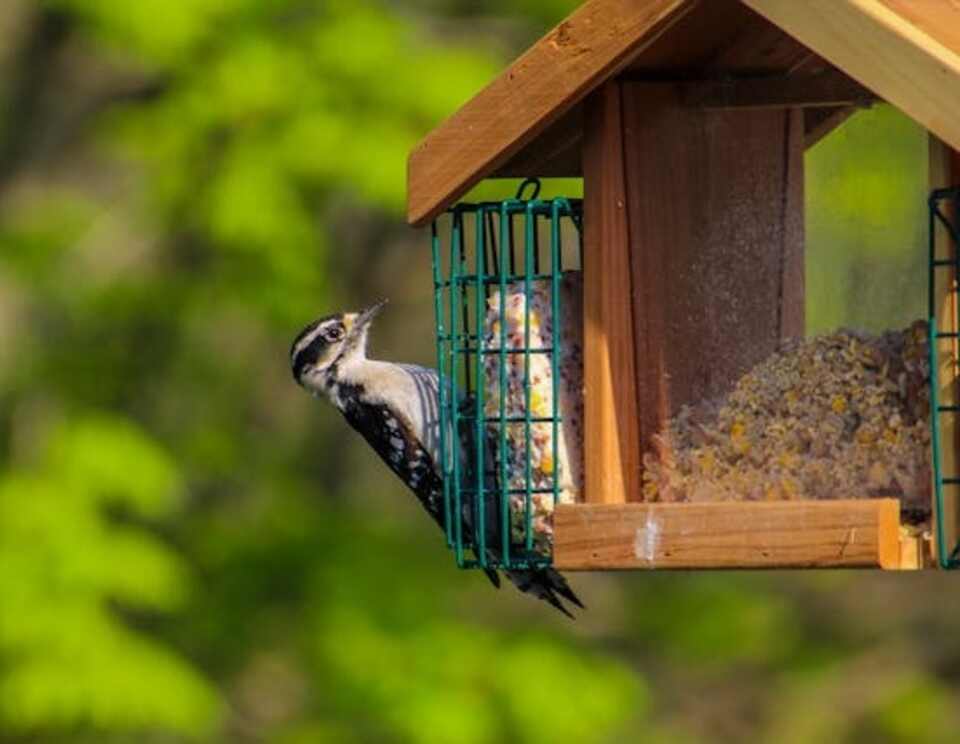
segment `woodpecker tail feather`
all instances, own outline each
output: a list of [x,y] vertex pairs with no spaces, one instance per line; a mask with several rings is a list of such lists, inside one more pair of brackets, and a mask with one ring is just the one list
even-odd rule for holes
[[505,571],[507,577],[521,592],[530,594],[543,600],[570,618],[575,618],[561,601],[561,597],[580,608],[585,609],[583,604],[572,590],[562,575],[551,567],[546,569]]
[[495,569],[487,568],[483,570],[485,574],[490,581],[494,588],[499,589],[500,587],[500,580],[499,575]]

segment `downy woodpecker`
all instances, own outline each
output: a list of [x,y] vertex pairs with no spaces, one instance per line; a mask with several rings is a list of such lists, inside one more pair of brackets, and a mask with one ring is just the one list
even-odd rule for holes
[[[442,472],[440,467],[439,386],[436,371],[417,366],[367,359],[367,339],[371,321],[386,302],[381,302],[360,312],[329,315],[310,324],[295,338],[290,351],[292,374],[297,383],[316,396],[324,396],[341,412],[350,426],[360,433],[386,464],[412,491],[435,522],[444,527]],[[584,607],[562,576],[551,568],[535,570],[504,570],[505,575],[522,592],[538,597],[572,618],[560,597],[580,607]],[[496,588],[501,582],[496,571],[487,568],[487,576]],[[470,518],[466,508],[462,516],[465,534],[471,534]]]

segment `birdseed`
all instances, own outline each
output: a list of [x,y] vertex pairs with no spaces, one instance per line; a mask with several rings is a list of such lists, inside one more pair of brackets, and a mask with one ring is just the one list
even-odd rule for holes
[[[561,330],[562,341],[558,363],[558,401],[555,407],[551,355],[549,351],[531,352],[528,358],[522,353],[506,354],[506,397],[502,413],[507,417],[525,416],[528,408],[525,380],[529,379],[529,413],[533,419],[560,419],[555,442],[553,421],[537,421],[529,425],[529,461],[527,454],[527,431],[525,422],[508,422],[502,425],[506,431],[506,484],[510,490],[526,488],[528,460],[530,465],[530,488],[539,491],[531,494],[532,529],[535,549],[540,552],[548,552],[553,532],[554,495],[552,491],[556,478],[558,503],[572,503],[578,500],[582,481],[582,347],[580,277],[579,272],[567,272],[560,283]],[[526,342],[527,299],[522,281],[507,285],[502,318],[499,288],[490,294],[484,328],[484,341],[487,349],[499,350],[503,330],[506,350],[523,350]],[[551,282],[538,280],[531,283],[529,303],[529,349],[551,350],[554,340]],[[497,420],[501,413],[499,374],[500,354],[488,354],[484,361],[485,412],[491,437],[497,442],[497,466],[499,471],[504,453],[499,450],[500,424]],[[512,539],[521,543],[525,537],[526,495],[510,494]]]
[[929,521],[931,507],[929,370],[926,323],[919,320],[905,329],[874,335],[848,330],[786,343],[782,349],[742,376],[730,393],[719,400],[683,407],[654,438],[654,449],[644,455],[643,500],[654,502],[696,502],[734,500],[773,501],[801,499],[838,499],[894,497],[900,499],[904,522],[917,525]]

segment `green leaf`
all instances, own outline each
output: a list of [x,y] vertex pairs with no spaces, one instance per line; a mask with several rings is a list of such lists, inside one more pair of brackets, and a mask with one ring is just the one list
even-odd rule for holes
[[130,515],[157,519],[171,515],[183,494],[179,473],[168,455],[131,422],[114,416],[93,415],[58,425],[51,431],[44,455],[37,463],[0,477],[0,584],[4,589],[0,610],[0,657],[7,660],[0,668],[0,726],[23,732],[91,726],[104,729],[136,730],[160,726],[189,734],[209,733],[219,718],[218,695],[189,662],[148,635],[135,631],[111,605],[169,612],[184,601],[189,585],[187,567],[169,545],[123,519],[111,517],[105,506],[125,508]]

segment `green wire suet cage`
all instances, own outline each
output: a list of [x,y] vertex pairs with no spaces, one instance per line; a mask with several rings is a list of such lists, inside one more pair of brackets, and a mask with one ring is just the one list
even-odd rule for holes
[[[558,402],[558,369],[563,343],[559,330],[562,296],[561,283],[566,272],[580,270],[582,202],[567,198],[539,199],[540,183],[530,178],[522,183],[514,199],[455,205],[431,225],[438,374],[440,379],[440,457],[443,464],[445,535],[460,567],[526,569],[546,567],[551,561],[549,545],[541,543],[534,527],[534,504],[545,498],[558,504],[560,479],[555,470],[551,483],[537,482],[532,476],[530,461],[535,427],[552,428],[552,459],[557,463],[558,429],[562,423]],[[531,301],[535,288],[548,294],[553,321],[552,342],[548,345],[531,343]],[[552,393],[549,411],[532,411],[531,367],[537,358],[547,360],[551,370]],[[506,322],[490,325],[487,312],[505,316],[508,291],[524,295],[521,343],[508,344]],[[522,402],[519,410],[508,407],[511,369],[515,377],[522,372]],[[509,472],[509,452],[516,452],[521,472]]]
[[[960,277],[960,188],[934,190],[929,199],[929,226],[928,343],[930,359],[932,459],[934,475],[937,559],[943,569],[960,569],[960,540],[952,547],[948,542],[946,520],[945,498],[948,489],[956,499],[960,490],[960,473],[944,471],[943,447],[957,447],[956,441],[944,442],[941,433],[941,421],[944,416],[960,416],[960,380],[960,376],[954,375],[954,403],[949,405],[941,404],[939,341],[950,340],[956,345],[960,340],[960,312],[957,301],[952,303],[953,318],[946,324],[952,331],[941,331],[935,290],[938,271],[951,271],[954,277]],[[945,231],[948,237],[943,243],[948,246],[947,256],[939,255],[937,248],[939,231]],[[958,360],[951,355],[949,363],[956,365]],[[954,285],[953,292],[959,291]]]

